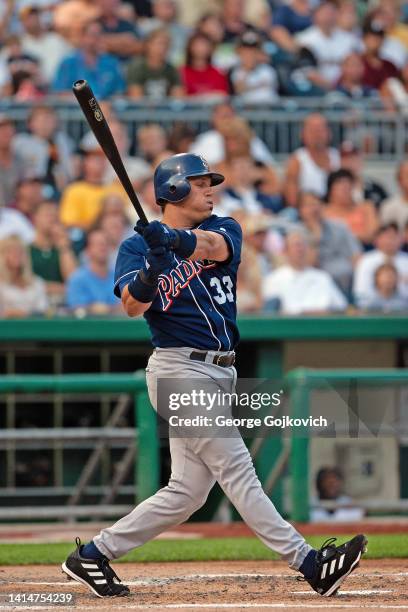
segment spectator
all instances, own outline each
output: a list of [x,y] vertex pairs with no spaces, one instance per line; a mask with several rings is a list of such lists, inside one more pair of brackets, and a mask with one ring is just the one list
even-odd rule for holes
[[344,141],[341,145],[340,149],[341,163],[341,168],[349,170],[354,174],[355,180],[355,185],[354,196],[357,201],[366,200],[372,201],[377,210],[383,201],[387,197],[387,193],[382,184],[375,181],[371,178],[363,175],[364,159],[362,152],[352,141]]
[[167,62],[167,58],[170,42],[170,37],[168,33],[165,29],[158,29],[151,32],[147,37],[145,43],[145,53],[143,57],[133,59],[129,65],[127,72],[128,94],[131,98],[137,98],[146,97],[156,101],[168,97],[181,97],[184,92],[181,86],[179,74],[173,66]]
[[356,99],[372,96],[376,92],[371,88],[363,84],[364,66],[361,56],[355,52],[344,58],[342,65],[341,75],[336,87],[336,91],[340,92],[349,98]]
[[23,161],[13,149],[13,142],[15,135],[15,130],[14,125],[10,118],[4,114],[0,114],[0,207],[8,205],[12,202],[15,196],[15,189],[18,181],[22,179],[25,171]]
[[143,126],[138,129],[137,134],[138,153],[142,158],[154,168],[164,156],[169,156],[173,154],[168,148],[167,136],[165,130],[158,124],[149,124]]
[[399,290],[405,299],[408,295],[408,254],[401,252],[402,238],[397,225],[393,223],[381,225],[376,235],[375,244],[375,249],[363,255],[360,259],[356,267],[353,286],[354,300],[359,308],[364,308],[375,299],[375,272],[378,267],[384,263],[390,263],[394,265],[398,272],[399,278]]
[[265,56],[261,48],[261,37],[255,32],[250,30],[244,33],[237,44],[237,54],[239,58],[239,63],[231,71],[229,75],[234,95],[238,96],[238,100],[246,105],[271,104],[277,101],[278,97],[277,89],[278,85],[276,72],[270,65],[265,62]]
[[408,61],[402,68],[399,77],[390,77],[383,82],[380,92],[383,102],[386,108],[393,112],[397,111],[406,116],[408,113]]
[[65,39],[58,32],[49,31],[45,28],[41,19],[41,14],[39,8],[34,5],[29,5],[20,10],[20,17],[23,30],[21,41],[23,51],[39,60],[41,73],[46,83],[51,83],[57,68],[62,59],[70,52],[71,48]]
[[400,193],[385,200],[382,204],[380,214],[381,222],[386,223],[395,222],[399,227],[400,231],[403,231],[408,221],[408,160],[405,160],[399,164],[397,175],[397,181],[400,189]]
[[32,221],[34,213],[37,207],[43,199],[44,195],[44,186],[40,178],[35,177],[29,178],[30,177],[23,179],[17,184],[15,192],[15,199],[11,206],[25,216],[28,220]]
[[273,24],[270,32],[271,38],[282,50],[291,53],[296,53],[300,48],[298,42],[294,36],[312,26],[312,13],[310,0],[291,0],[286,4],[279,4],[273,12]]
[[399,289],[399,281],[398,272],[395,266],[390,263],[385,263],[376,268],[374,280],[375,285],[373,294],[368,301],[365,308],[369,311],[387,313],[393,312],[408,311],[408,296],[403,296]]
[[100,11],[99,23],[101,24],[103,33],[102,38],[104,51],[117,57],[121,60],[125,60],[141,52],[143,46],[138,37],[138,32],[135,26],[130,22],[122,18],[120,14],[120,0],[99,0],[98,4]]
[[[274,199],[269,204],[272,209],[281,207],[280,181],[273,167],[258,161],[251,159],[251,148],[252,132],[247,122],[240,117],[235,117],[225,122],[220,130],[224,140],[225,156],[225,160],[217,165],[217,170],[225,176],[225,180],[224,187],[234,189],[234,186],[242,188],[245,184],[248,188],[251,182],[253,186],[259,193]],[[250,176],[246,177],[239,176],[239,162],[233,163],[238,158],[244,158],[252,160],[252,164],[247,161],[241,169],[243,172],[248,171]]]
[[97,98],[104,99],[113,95],[124,93],[125,85],[118,58],[102,52],[103,39],[102,34],[102,27],[97,21],[92,21],[83,27],[81,42],[78,50],[64,59],[59,65],[52,86],[52,92],[72,96],[72,83],[79,79],[87,80]]
[[364,73],[362,82],[365,86],[379,91],[384,82],[389,78],[398,77],[398,71],[394,64],[387,60],[381,58],[381,51],[385,36],[385,31],[382,22],[369,19],[363,24],[363,34],[364,52],[362,57],[364,65]]
[[144,21],[141,27],[144,33],[147,34],[159,28],[165,28],[169,34],[171,41],[169,55],[170,60],[172,64],[177,66],[182,63],[186,44],[190,29],[180,23],[178,19],[177,10],[178,6],[176,0],[152,0],[152,6],[153,16],[149,19]]
[[3,78],[2,96],[12,96],[23,101],[26,100],[32,101],[40,98],[44,96],[45,86],[45,82],[40,70],[40,65],[37,58],[23,51],[22,45],[19,37],[13,35],[6,40],[5,47],[2,52],[6,72]]
[[31,269],[28,251],[23,242],[17,236],[10,236],[0,241],[0,313],[3,318],[14,318],[43,313],[47,310],[48,306],[45,284],[43,280],[33,274]]
[[336,4],[329,0],[325,0],[315,8],[313,16],[313,25],[296,36],[297,44],[308,49],[315,57],[317,64],[316,69],[311,69],[308,74],[309,81],[324,90],[333,89],[340,76],[340,67],[343,60],[354,51],[359,50],[359,42],[357,36],[336,27],[337,13]]
[[125,211],[125,203],[123,199],[116,195],[110,195],[103,199],[101,212],[95,223],[94,227],[103,231],[107,237],[109,249],[109,267],[114,268],[119,248],[122,241],[134,235],[133,224],[130,226],[128,217]]
[[[144,180],[146,177],[151,175],[151,171],[150,164],[139,157],[130,156],[129,151],[130,146],[128,135],[127,126],[119,121],[116,117],[112,117],[109,121],[109,125],[116,144],[126,169],[135,189],[138,190],[140,182]],[[97,152],[102,153],[100,146],[91,130],[85,134],[80,143],[80,147],[83,152]],[[117,176],[111,164],[107,164],[104,180],[105,184],[109,184],[113,182],[118,182]]]
[[73,144],[67,134],[58,128],[58,118],[54,109],[49,106],[37,106],[32,109],[28,119],[29,132],[23,132],[16,135],[13,141],[14,150],[23,161],[27,174],[33,176],[39,176],[43,178],[44,182],[50,185],[58,191],[62,190],[68,181],[72,179],[74,170],[72,160]]
[[90,152],[85,155],[83,161],[83,179],[71,184],[63,191],[60,210],[60,216],[62,223],[69,227],[76,227],[86,231],[94,223],[100,212],[102,199],[110,193],[114,193],[123,194],[123,189],[117,185],[113,183],[109,185],[104,185],[104,179],[107,163],[105,156],[101,153],[97,152]]
[[74,47],[78,47],[81,43],[84,27],[91,22],[97,20],[100,16],[99,0],[66,0],[58,3],[53,12],[53,23],[56,30]]
[[155,220],[160,220],[162,215],[162,209],[156,202],[153,179],[154,178],[150,177],[143,182],[139,192],[140,196],[140,200],[149,222]]
[[275,252],[273,248],[278,242],[278,251],[282,246],[282,235],[277,233],[274,227],[275,218],[268,214],[257,214],[243,215],[242,220],[238,219],[242,226],[245,240],[244,243],[255,256],[254,265],[260,269],[262,280],[266,277],[269,272],[271,272],[275,263],[274,256]]
[[252,27],[250,23],[245,20],[245,0],[223,0],[222,6],[221,17],[224,24],[224,42],[229,43],[236,43],[237,40],[244,32]]
[[[211,129],[198,135],[195,141],[190,148],[190,151],[196,154],[201,155],[207,160],[210,165],[214,165],[222,162],[225,158],[225,149],[224,140],[221,131],[225,122],[238,116],[229,102],[222,102],[214,106],[211,117]],[[264,142],[257,136],[253,133],[250,143],[250,151],[251,155],[256,161],[270,165],[274,165],[274,160],[269,150]]]
[[360,38],[361,32],[360,33],[359,22],[358,7],[354,0],[342,0],[337,4],[338,10],[336,24],[339,29],[343,31],[351,33],[355,35]]
[[181,75],[185,90],[188,96],[213,97],[227,96],[228,91],[228,83],[226,75],[212,65],[212,54],[214,50],[214,46],[211,40],[206,36],[202,34],[193,34],[188,42],[186,50],[186,64],[181,69]]
[[[364,511],[360,508],[354,505],[351,498],[343,493],[344,480],[341,472],[338,468],[324,467],[318,471],[316,478],[316,487],[319,498],[312,500],[311,521],[316,523],[321,522],[335,521],[339,522],[356,521],[362,520],[364,516]],[[332,501],[340,506],[334,509],[327,509],[318,502],[323,501]]]
[[354,197],[355,179],[353,173],[345,169],[341,169],[330,174],[328,179],[327,200],[328,203],[324,212],[326,219],[332,219],[344,222],[356,238],[362,242],[365,246],[369,247],[372,243],[379,224],[375,208],[372,202],[368,201],[363,201],[355,202]]
[[109,267],[110,252],[108,240],[105,233],[99,229],[94,229],[87,234],[87,242],[85,251],[87,263],[79,267],[70,277],[67,284],[67,303],[69,307],[82,313],[83,309],[90,314],[104,314],[121,311],[121,305],[119,301],[114,295],[112,289],[114,282],[114,269]]
[[28,220],[26,216],[19,211],[8,207],[0,207],[0,241],[11,236],[16,236],[25,244],[30,244],[34,238],[35,232],[32,223]]
[[290,315],[326,313],[346,310],[347,302],[344,296],[327,272],[310,266],[308,262],[311,258],[310,246],[304,233],[298,230],[293,230],[287,235],[286,240],[285,252],[287,260],[286,264],[268,274],[264,283],[264,299],[268,302],[267,307],[277,308],[280,313]]
[[303,123],[302,134],[303,147],[296,150],[291,156],[287,164],[284,186],[284,194],[286,202],[289,206],[297,206],[299,191],[310,191],[322,198],[326,195],[327,187],[327,180],[329,173],[339,168],[340,164],[340,157],[337,149],[329,147],[331,135],[327,122],[324,116],[316,112],[307,116]]
[[73,251],[66,230],[59,221],[57,205],[51,201],[43,201],[36,209],[33,217],[35,236],[30,248],[31,261],[33,272],[46,282],[47,293],[50,301],[53,305],[62,304],[65,296],[65,283],[77,267],[77,261]]
[[248,314],[261,312],[263,308],[263,301],[262,288],[263,282],[262,271],[258,260],[256,251],[249,246],[245,241],[242,246],[241,261],[237,278],[237,309],[239,313]]
[[344,223],[323,218],[324,204],[320,199],[312,193],[304,192],[299,195],[298,211],[300,219],[309,239],[316,250],[316,266],[327,272],[346,295],[350,295],[353,269],[361,253],[361,246]]
[[407,50],[408,52],[408,27],[401,19],[401,10],[398,2],[394,0],[382,0],[379,4],[369,16],[373,20],[380,22],[385,30],[385,35],[384,42],[381,49],[381,58],[388,60],[400,70],[405,65],[408,59]]
[[213,60],[214,65],[221,70],[226,71],[236,64],[236,56],[233,46],[227,43],[223,43],[225,30],[223,21],[218,13],[212,13],[210,12],[203,15],[197,23],[196,28],[196,33],[202,34],[208,37],[214,45]]
[[188,151],[191,147],[195,140],[196,136],[196,131],[188,123],[181,121],[175,121],[172,125],[171,129],[169,133],[168,140],[169,149],[175,153],[182,153]]

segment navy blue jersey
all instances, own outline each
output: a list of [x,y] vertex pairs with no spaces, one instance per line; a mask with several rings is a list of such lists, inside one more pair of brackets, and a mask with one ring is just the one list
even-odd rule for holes
[[[237,272],[240,261],[242,238],[242,232],[238,223],[232,218],[213,215],[194,228],[215,232],[223,235],[228,245],[230,256],[226,262],[183,260],[175,254],[173,267],[160,275],[157,294],[150,307],[144,314],[152,335],[152,342],[155,347],[169,348],[186,346],[206,350],[228,351],[234,349],[239,339],[239,335],[236,323],[236,288]],[[118,296],[143,265],[148,248],[146,243],[140,235],[136,234],[123,242],[119,250],[116,264],[114,293]]]

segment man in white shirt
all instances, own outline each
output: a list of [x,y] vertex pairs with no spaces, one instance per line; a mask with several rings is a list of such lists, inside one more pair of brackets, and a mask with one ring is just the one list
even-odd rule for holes
[[[214,107],[211,118],[212,129],[201,134],[197,138],[190,148],[190,152],[194,153],[203,157],[207,160],[210,166],[218,164],[225,159],[225,151],[224,140],[219,130],[226,121],[236,116],[235,110],[229,103],[223,102]],[[253,136],[250,146],[252,158],[267,165],[274,165],[275,161],[265,143],[259,137]]]
[[296,40],[299,45],[308,49],[315,57],[317,64],[316,69],[311,69],[308,75],[309,80],[315,85],[324,89],[332,89],[336,84],[340,76],[342,62],[351,52],[361,49],[361,44],[357,36],[353,33],[342,30],[336,27],[337,9],[335,3],[329,0],[324,0],[315,10],[313,17],[313,25],[297,35]]
[[365,253],[360,259],[356,266],[354,279],[353,290],[354,298],[358,307],[363,308],[375,297],[375,273],[378,267],[386,262],[394,265],[398,272],[400,281],[399,288],[402,295],[408,297],[408,255],[400,250],[402,242],[402,237],[400,232],[396,223],[388,223],[379,228],[375,241],[376,249]]
[[264,300],[271,303],[279,302],[279,311],[283,314],[291,315],[324,313],[344,311],[347,307],[347,301],[344,296],[328,273],[308,265],[310,254],[308,239],[302,230],[293,230],[286,236],[285,253],[288,263],[267,274],[264,285]]
[[382,204],[380,211],[381,222],[385,224],[393,222],[397,224],[401,232],[404,231],[408,221],[408,160],[404,160],[399,166],[397,174],[397,179],[400,189],[400,193],[385,200]]

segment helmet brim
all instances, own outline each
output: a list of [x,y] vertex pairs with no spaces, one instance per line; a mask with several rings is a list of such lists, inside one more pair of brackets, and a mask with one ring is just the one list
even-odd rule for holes
[[215,186],[220,184],[224,182],[225,178],[222,174],[214,172],[203,173],[199,172],[201,173],[191,174],[190,174],[186,177],[187,179],[199,177],[210,177],[211,179],[211,186]]

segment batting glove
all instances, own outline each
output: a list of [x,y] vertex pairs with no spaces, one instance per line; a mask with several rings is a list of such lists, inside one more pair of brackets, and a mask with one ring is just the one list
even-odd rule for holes
[[177,230],[169,227],[165,224],[158,221],[154,221],[146,225],[142,222],[138,220],[135,230],[143,237],[150,248],[154,248],[158,246],[163,246],[171,249],[182,258],[187,258],[192,255],[196,247],[197,242],[197,238],[195,234],[189,230]]
[[160,246],[148,251],[144,265],[135,276],[128,286],[129,293],[137,300],[145,303],[152,302],[156,294],[158,285],[159,275],[172,267],[174,263],[174,256],[169,250],[162,246]]

